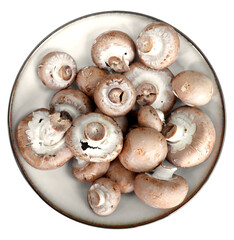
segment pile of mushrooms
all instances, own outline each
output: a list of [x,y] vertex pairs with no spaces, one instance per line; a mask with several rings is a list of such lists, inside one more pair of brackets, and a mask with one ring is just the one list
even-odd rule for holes
[[[173,208],[183,203],[187,195],[189,187],[185,178],[174,174],[178,167],[189,168],[202,163],[208,158],[212,151],[215,141],[215,128],[209,116],[197,107],[208,103],[212,99],[213,89],[212,81],[202,73],[190,70],[184,71],[174,76],[168,68],[176,60],[179,50],[180,42],[177,32],[168,24],[161,22],[154,22],[145,27],[139,35],[135,42],[124,32],[113,30],[102,33],[94,41],[91,49],[91,56],[95,66],[87,66],[78,70],[76,62],[71,55],[65,52],[48,52],[41,61],[38,67],[38,75],[43,84],[49,88],[59,90],[51,98],[47,109],[37,109],[23,118],[18,125],[16,134],[19,148],[24,158],[32,167],[43,170],[58,168],[70,160],[71,164],[71,174],[79,181],[86,183],[91,183],[87,193],[88,202],[93,212],[101,216],[108,215],[115,211],[121,199],[121,194],[135,194],[143,202],[151,207],[164,209]],[[178,99],[183,102],[184,106],[171,110]],[[166,120],[163,114],[167,114]]]

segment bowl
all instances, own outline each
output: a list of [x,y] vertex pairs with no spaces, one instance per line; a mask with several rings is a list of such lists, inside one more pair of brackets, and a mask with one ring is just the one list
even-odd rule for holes
[[[79,69],[87,66],[94,65],[91,58],[91,47],[94,40],[100,33],[109,30],[119,30],[125,32],[135,41],[142,29],[148,24],[155,21],[162,21],[153,17],[133,12],[112,11],[96,13],[81,17],[63,25],[51,33],[37,45],[29,55],[23,64],[17,76],[13,86],[9,104],[8,120],[10,141],[16,162],[23,175],[32,188],[48,205],[64,215],[79,222],[85,223],[94,226],[110,228],[122,228],[133,227],[156,221],[169,215],[188,203],[190,199],[195,196],[208,179],[218,160],[223,145],[225,126],[225,109],[223,96],[220,84],[214,70],[206,57],[200,49],[184,34],[174,27],[179,34],[180,42],[180,49],[177,59],[169,68],[172,72],[175,75],[184,70],[191,70],[198,71],[206,75],[213,81],[214,87],[214,91],[213,96],[210,102],[200,108],[208,114],[214,124],[216,132],[216,141],[213,151],[207,160],[199,165],[188,169],[178,168],[177,174],[183,176],[187,181],[189,185],[189,192],[184,202],[178,206],[171,209],[157,209],[149,207],[139,200],[134,193],[126,194],[122,194],[120,203],[115,212],[108,216],[104,217],[99,216],[93,213],[87,202],[87,193],[90,183],[82,183],[76,180],[72,175],[70,161],[58,169],[45,171],[36,169],[27,164],[20,153],[17,145],[16,136],[16,129],[19,122],[24,116],[36,109],[44,107],[49,109],[49,102],[52,96],[56,91],[50,89],[44,86],[39,79],[37,72],[37,66],[44,55],[51,51],[57,50],[69,53],[76,61]],[[174,108],[183,104],[178,100]]]

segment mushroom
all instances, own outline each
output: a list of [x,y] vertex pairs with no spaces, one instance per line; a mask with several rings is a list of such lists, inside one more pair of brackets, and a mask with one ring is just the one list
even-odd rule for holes
[[138,111],[137,121],[138,119],[138,125],[141,127],[148,127],[153,128],[160,132],[162,131],[162,129],[164,121],[164,115],[160,110],[156,110],[152,107],[148,105],[147,105],[143,107]]
[[56,112],[65,111],[69,113],[72,118],[73,119],[78,116],[92,111],[93,107],[93,105],[91,101],[85,94],[78,90],[72,89],[68,88],[70,89],[65,89],[61,90],[54,94],[50,102],[50,107],[51,111]]
[[[128,120],[126,116],[121,116],[119,117],[113,117],[113,121],[114,119],[115,121],[121,129],[124,135],[127,131],[128,127]],[[101,109],[96,108],[95,111],[97,113],[103,113],[99,110]]]
[[93,182],[88,191],[88,202],[91,208],[97,215],[104,216],[109,215],[115,211],[119,203],[121,197],[121,193],[119,188],[118,185],[111,180],[103,177],[98,179]]
[[175,167],[168,166],[161,164],[154,170],[153,174],[147,173],[141,173],[136,176],[134,190],[138,198],[146,204],[150,206],[150,207],[164,209],[172,208],[177,206],[183,202],[188,192],[188,184],[184,178],[173,173],[178,169]]
[[77,75],[76,79],[76,83],[81,91],[83,92],[90,97],[93,98],[94,91],[97,84],[97,83],[105,77],[107,76],[107,73],[101,69],[97,68],[99,67],[92,66],[88,66],[90,67],[85,67],[80,70]]
[[138,127],[140,128],[135,128],[130,131],[127,135],[125,139],[124,146],[122,151],[118,156],[120,161],[124,167],[131,171],[136,172],[142,172],[149,171],[153,169],[161,163],[165,158],[167,154],[167,143],[163,135],[156,130],[152,128],[148,128]]
[[166,124],[162,131],[162,133],[165,137],[168,142],[169,147],[168,148],[167,160],[176,166],[183,167],[187,168],[195,166],[201,163],[206,160],[212,151],[215,141],[215,129],[213,124],[210,118],[201,110],[195,107],[183,106],[173,111],[170,115],[166,120]]
[[64,52],[54,51],[56,52],[51,52],[44,56],[39,65],[38,70],[38,74],[43,84],[48,87],[52,89],[56,89],[58,90],[63,89],[68,87],[72,84],[75,79],[75,78],[77,71],[77,66],[75,60],[68,54]]
[[211,100],[213,93],[213,85],[211,80],[205,75],[199,72],[193,71],[184,71],[175,76],[175,77],[172,81],[172,88],[175,95],[183,102],[188,105],[199,106],[205,105],[206,104]]
[[125,77],[131,81],[134,86],[136,90],[136,100],[137,104],[141,106],[150,105],[154,108],[166,113],[172,108],[176,100],[176,98],[172,91],[172,87],[171,83],[173,75],[169,69],[157,70],[150,69],[139,62],[137,62],[130,65],[130,69],[128,72],[124,73]]
[[107,171],[111,163],[107,162],[96,163],[92,162],[88,162],[78,158],[73,158],[72,161],[72,172],[75,178],[82,182],[91,182],[103,176]]
[[135,172],[130,171],[123,166],[120,162],[118,158],[113,161],[112,161],[108,170],[106,174],[106,176],[116,183],[117,183],[120,189],[121,193],[129,193],[133,191],[134,189],[134,182],[136,174]]
[[116,72],[124,72],[129,70],[129,64],[134,60],[135,56],[135,45],[133,41],[126,33],[119,31],[115,31],[111,31],[105,32],[98,36],[94,42],[92,46],[91,53],[93,61],[97,66],[108,71],[113,70]]
[[94,93],[94,100],[98,108],[105,114],[112,117],[117,117],[126,115],[131,109],[135,103],[136,99],[136,94],[135,89],[132,83],[127,78],[122,75],[118,74],[110,74],[104,79],[99,82],[96,87]]
[[50,114],[49,110],[45,109],[38,109],[23,118],[19,123],[17,127],[16,137],[17,139],[19,149],[23,157],[31,166],[35,168],[44,170],[49,169],[53,169],[61,166],[71,159],[73,155],[71,151],[66,147],[64,135],[67,130],[71,125],[71,119],[68,114],[63,112],[59,113]]
[[121,130],[115,121],[109,117],[103,114],[97,113],[89,113],[81,115],[73,120],[72,127],[68,131],[66,135],[66,143],[69,149],[73,152],[74,156],[86,161],[91,162],[109,162],[115,159],[122,150],[123,142],[123,135]]
[[155,22],[146,26],[143,30],[138,37],[136,41],[136,46],[139,57],[141,61],[147,66],[154,69],[163,69],[169,66],[175,61],[178,54],[180,43],[178,35],[176,31],[169,25],[165,23],[161,22]]

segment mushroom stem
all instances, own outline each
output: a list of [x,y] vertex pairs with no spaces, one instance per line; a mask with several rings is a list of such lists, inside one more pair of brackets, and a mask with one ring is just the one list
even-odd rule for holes
[[105,195],[103,191],[101,189],[97,188],[95,189],[94,189],[90,191],[90,195],[91,205],[94,207],[98,207],[104,204],[105,202]]
[[168,180],[172,179],[174,172],[178,169],[172,165],[168,166],[164,165],[165,164],[160,164],[155,170],[153,174],[151,176],[158,179],[163,180]]
[[59,69],[58,73],[61,78],[66,81],[67,81],[71,78],[72,74],[72,70],[70,66],[66,65],[64,66],[63,66]]
[[113,56],[109,58],[108,61],[109,66],[115,71],[118,72],[124,72],[129,70],[129,67],[124,58],[125,57],[122,57],[122,61],[119,57]]
[[167,123],[164,128],[163,127],[162,133],[167,141],[172,142],[176,142],[182,139],[184,135],[187,131],[187,130],[184,126],[180,125],[177,125],[173,123]]
[[157,96],[157,92],[155,86],[150,83],[141,83],[136,89],[137,98],[136,99],[137,103],[142,106],[146,105],[150,105],[156,100]]
[[109,92],[108,96],[109,100],[113,103],[120,104],[123,100],[124,91],[120,88],[114,88]]
[[142,36],[140,39],[139,37],[138,43],[138,47],[141,52],[146,53],[150,52],[153,47],[153,42],[152,38],[148,35],[146,35]]
[[85,127],[84,130],[84,134],[86,137],[87,138],[94,141],[99,141],[104,138],[105,134],[105,128],[102,123],[96,122],[90,122],[92,123],[88,123]]

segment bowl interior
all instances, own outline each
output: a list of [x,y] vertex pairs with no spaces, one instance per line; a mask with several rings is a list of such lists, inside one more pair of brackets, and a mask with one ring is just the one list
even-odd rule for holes
[[[9,110],[9,118],[10,136],[13,150],[18,164],[24,176],[33,188],[49,205],[70,218],[93,225],[108,227],[127,227],[141,225],[145,223],[154,221],[166,216],[180,207],[166,210],[152,208],[144,204],[136,197],[134,193],[128,194],[122,194],[120,203],[116,211],[109,216],[103,217],[98,216],[92,212],[87,203],[87,192],[90,184],[78,182],[72,175],[71,170],[71,166],[69,162],[59,169],[46,171],[37,170],[28,165],[19,152],[16,141],[15,132],[20,119],[35,109],[43,107],[49,108],[48,104],[55,91],[47,88],[41,83],[37,74],[37,66],[44,55],[51,51],[57,50],[69,53],[76,61],[79,69],[86,66],[94,65],[91,58],[91,47],[94,40],[100,33],[109,30],[119,30],[125,32],[135,41],[143,28],[148,24],[158,20],[154,18],[135,13],[121,12],[105,12],[84,17],[73,21],[60,28],[51,34],[37,46],[28,58],[22,67],[18,75],[12,92]],[[169,68],[172,72],[175,75],[184,70],[193,70],[198,71],[206,75],[213,81],[214,87],[214,93],[210,103],[200,108],[209,115],[213,122],[216,130],[216,141],[213,152],[205,162],[197,166],[188,169],[178,168],[177,174],[183,176],[187,181],[189,185],[189,192],[183,204],[197,193],[209,176],[219,156],[223,140],[224,128],[225,120],[223,99],[218,80],[212,68],[207,60],[198,48],[183,34],[179,31],[180,42],[181,46],[177,60]],[[175,107],[182,105],[178,100]]]

